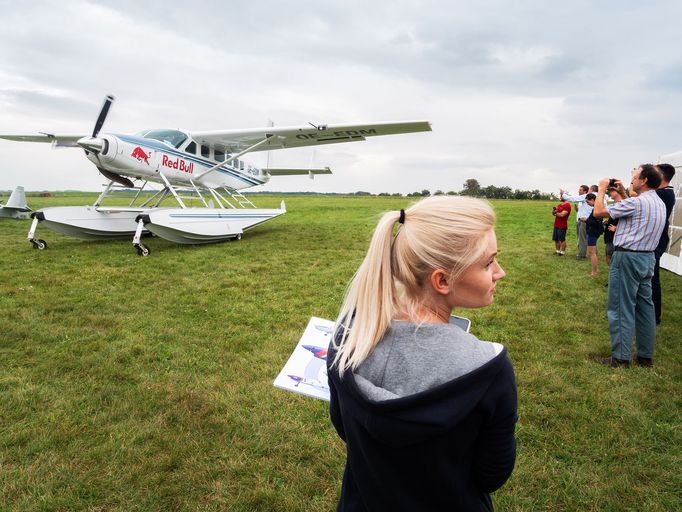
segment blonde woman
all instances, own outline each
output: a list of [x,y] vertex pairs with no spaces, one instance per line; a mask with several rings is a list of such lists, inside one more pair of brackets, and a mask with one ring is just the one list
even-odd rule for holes
[[347,447],[347,458],[338,511],[385,511],[493,510],[490,493],[502,486],[511,474],[515,460],[516,387],[513,369],[503,345],[481,341],[450,322],[452,308],[482,308],[493,303],[497,281],[506,276],[496,259],[495,214],[487,203],[473,198],[440,196],[425,199],[404,210],[386,213],[377,226],[365,258],[350,285],[339,314],[335,335],[327,359],[331,393],[330,412],[332,422]]

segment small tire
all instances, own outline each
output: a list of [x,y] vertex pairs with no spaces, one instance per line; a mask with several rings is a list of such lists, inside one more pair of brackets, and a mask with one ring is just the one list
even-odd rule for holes
[[149,248],[141,244],[140,244],[136,246],[136,248],[137,254],[142,257],[147,257],[150,253],[150,252]]
[[47,244],[44,240],[40,239],[36,239],[38,240],[31,240],[32,245],[34,249],[39,250],[43,250],[47,248]]
[[242,234],[240,233],[235,236],[235,240],[240,241],[242,238]]

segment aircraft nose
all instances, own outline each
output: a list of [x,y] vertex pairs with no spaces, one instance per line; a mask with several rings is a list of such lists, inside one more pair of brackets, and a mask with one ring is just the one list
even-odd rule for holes
[[95,137],[83,137],[77,141],[77,144],[87,151],[96,153],[100,153],[104,146],[104,139]]

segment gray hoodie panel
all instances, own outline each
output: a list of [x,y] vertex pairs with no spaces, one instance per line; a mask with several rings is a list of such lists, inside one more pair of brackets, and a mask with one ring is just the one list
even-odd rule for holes
[[418,324],[402,321],[393,321],[390,327],[372,353],[358,368],[355,373],[355,379],[359,389],[369,400],[378,401],[400,398],[421,392],[438,386],[468,373],[485,364],[502,351],[503,347],[499,344],[482,341],[453,324]]

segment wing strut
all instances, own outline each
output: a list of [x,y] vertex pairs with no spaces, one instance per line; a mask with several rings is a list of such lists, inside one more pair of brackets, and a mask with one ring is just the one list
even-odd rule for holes
[[183,209],[186,208],[186,207],[168,180],[163,173],[164,172],[159,171],[159,175],[163,180],[166,186],[170,191]]

